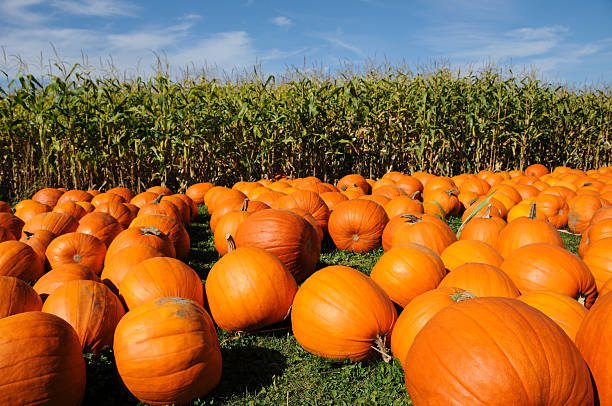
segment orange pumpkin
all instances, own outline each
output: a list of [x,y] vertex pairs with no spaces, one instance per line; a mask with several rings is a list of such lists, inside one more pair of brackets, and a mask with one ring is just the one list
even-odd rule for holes
[[53,208],[53,212],[61,213],[66,214],[72,216],[75,220],[79,221],[81,218],[87,214],[87,212],[84,207],[80,205],[73,201],[69,201],[62,203],[58,204]]
[[93,195],[83,190],[74,189],[76,190],[70,190],[62,194],[58,200],[57,199],[57,204],[61,204],[65,202],[71,201],[75,202],[80,201],[85,201],[89,202],[93,199]]
[[104,193],[100,193],[93,197],[90,203],[96,207],[102,204],[113,202],[118,203],[123,203],[127,202],[125,198],[121,195],[114,193],[106,192]]
[[590,223],[592,218],[596,211],[602,207],[602,202],[599,196],[581,194],[571,199],[568,203],[569,207],[568,220],[568,226],[571,231],[575,233],[580,233],[584,232]]
[[51,270],[43,275],[35,284],[33,288],[41,297],[43,301],[56,289],[60,286],[69,281],[78,280],[90,280],[100,282],[100,278],[89,268],[86,266],[78,264],[65,264]]
[[[297,285],[295,280],[279,259],[265,250],[257,247],[245,247],[233,250],[233,248],[214,265],[207,276],[205,285],[207,301],[214,321],[225,331],[254,331],[281,321],[288,317],[292,302],[297,290]],[[234,242],[229,236],[228,242],[231,246]]]
[[77,334],[67,322],[54,315],[37,311],[21,313],[0,319],[0,389],[0,405],[29,405],[40,404],[70,406],[80,406],[84,396],[86,377],[85,363]]
[[26,223],[23,227],[23,233],[27,232],[34,233],[39,230],[45,230],[50,232],[57,236],[76,231],[79,223],[71,216],[63,213],[51,212],[42,213],[35,216]]
[[485,242],[473,240],[463,240],[454,242],[444,249],[440,256],[446,268],[450,271],[466,263],[482,263],[492,265],[497,267],[503,262],[503,258],[495,249]]
[[330,215],[329,209],[321,197],[317,193],[306,190],[300,190],[280,198],[273,203],[272,208],[277,209],[291,209],[296,208],[304,210],[312,215],[317,221],[324,232],[328,229],[328,222]]
[[107,256],[103,270],[100,277],[105,284],[115,293],[119,293],[119,288],[122,281],[126,274],[142,261],[152,258],[165,256],[162,252],[155,248],[149,245],[139,244],[135,244],[119,250],[115,252],[111,256]]
[[572,341],[575,341],[576,335],[581,323],[588,312],[586,308],[571,297],[552,291],[541,290],[543,291],[532,291],[524,293],[517,299],[541,311],[549,317],[562,328]]
[[376,203],[371,201],[356,199],[356,200],[344,202],[336,206],[329,219],[329,233],[336,247],[341,250],[347,250],[361,253],[370,251],[380,246],[384,228],[388,221],[388,217],[383,207]]
[[578,300],[589,309],[597,297],[597,292],[595,280],[586,264],[577,256],[564,249],[552,244],[542,243],[536,243],[519,248],[506,257],[501,266],[502,270],[508,274],[522,293],[534,290],[550,290],[567,295]]
[[159,196],[159,194],[158,193],[148,192],[142,192],[133,197],[130,201],[130,204],[132,204],[140,208],[147,204],[151,203],[156,200]]
[[451,287],[433,289],[421,294],[413,299],[404,307],[395,324],[391,336],[391,350],[394,356],[399,359],[402,366],[404,366],[407,354],[414,341],[415,337],[427,322],[438,312],[444,308],[458,302],[469,299],[474,298],[474,295],[462,289]]
[[176,257],[176,252],[173,244],[168,237],[168,236],[156,228],[151,226],[152,227],[135,227],[129,228],[121,232],[117,236],[109,246],[106,255],[105,261],[107,261],[115,255],[119,251],[135,245],[147,245],[159,251],[166,256],[171,257]]
[[175,297],[166,297],[149,302],[130,311],[121,319],[116,328],[113,347],[118,372],[127,388],[141,401],[152,405],[179,404],[188,404],[194,398],[203,397],[217,385],[221,377],[222,360],[218,338],[213,322],[207,312],[197,302]]
[[370,276],[388,295],[394,302],[404,307],[415,297],[429,290],[436,288],[445,275],[446,271],[440,257],[431,250],[419,244],[407,243],[392,248],[380,257],[372,269]]
[[607,238],[604,238],[591,244],[589,248],[585,253],[583,260],[593,275],[598,289],[599,291],[603,286],[612,276],[612,237]]
[[130,224],[133,220],[135,216],[129,208],[125,204],[121,203],[113,202],[103,203],[99,205],[95,208],[94,212],[99,212],[107,214],[113,217],[124,229],[128,228]]
[[384,207],[385,210],[389,218],[390,219],[399,215],[413,213],[424,213],[423,204],[419,201],[409,196],[398,196],[389,201]]
[[265,249],[279,258],[299,283],[312,274],[319,259],[321,248],[321,242],[315,229],[302,217],[286,210],[268,209],[254,213],[241,223],[234,237],[237,248],[251,246]]
[[44,274],[44,266],[37,254],[30,246],[23,242],[19,241],[5,241],[0,244],[0,276],[13,276],[21,279],[25,281],[34,281]]
[[510,277],[498,267],[493,265],[482,263],[464,263],[445,276],[439,285],[440,288],[445,287],[454,287],[464,289],[479,297],[486,297],[490,296],[507,297],[515,298],[519,296],[520,292]]
[[188,187],[185,193],[188,196],[198,205],[203,204],[204,202],[204,197],[207,191],[214,187],[213,183],[206,182],[200,182],[202,183],[197,183]]
[[491,211],[492,205],[488,205],[483,217],[474,217],[467,222],[461,231],[460,234],[459,240],[474,240],[481,241],[488,244],[494,248],[496,245],[500,231],[506,226],[506,222],[502,218],[490,215]]
[[[28,200],[20,202],[19,207],[15,209],[14,215],[20,219],[24,222],[26,222],[36,215],[42,213],[51,211],[50,207],[44,204],[31,200]],[[11,213],[10,211],[5,213]]]
[[60,190],[53,188],[45,188],[38,191],[32,196],[32,200],[39,202],[48,206],[52,208],[57,204],[58,199],[62,196],[64,192]]
[[300,345],[307,351],[326,358],[341,359],[347,358],[357,361],[372,357],[375,353],[373,347],[384,353],[386,337],[389,335],[397,317],[393,304],[385,292],[369,277],[354,269],[344,266],[330,266],[317,271],[301,285],[294,299],[291,316],[294,336]]
[[84,215],[79,222],[79,225],[75,232],[87,234],[94,236],[104,243],[107,248],[116,236],[123,231],[122,225],[113,217],[109,214],[102,212],[94,212]]
[[[541,405],[564,404],[587,405],[593,404],[593,389],[588,369],[577,349],[561,328],[541,312],[515,299],[494,297],[471,299],[446,307],[433,316],[416,337],[407,355],[404,367],[407,390],[414,404],[440,405],[459,404],[463,405],[480,404],[505,406],[510,405]],[[461,374],[448,373],[461,364]],[[570,379],[567,371],[572,371]]]
[[530,176],[534,176],[539,177],[549,173],[549,171],[544,165],[540,164],[532,164],[525,169],[525,175]]
[[432,250],[439,255],[450,245],[457,240],[454,234],[446,224],[442,225],[413,216],[406,219],[403,225],[399,226],[395,232],[392,241],[392,247],[407,243],[415,243],[423,245]]
[[363,176],[356,174],[349,174],[340,179],[335,186],[341,191],[345,191],[349,188],[355,186],[359,187],[365,194],[370,194],[372,189],[369,184]]
[[[0,212],[0,225],[10,231],[12,235],[16,238],[20,238],[23,228],[24,230],[25,225],[24,221],[12,214],[8,213]],[[35,216],[36,217],[47,214],[43,213]]]
[[166,234],[174,246],[177,258],[182,259],[188,256],[190,249],[190,238],[184,226],[178,221],[171,217],[162,215],[150,214],[136,217],[130,225],[130,228],[140,228],[153,227],[165,234]]
[[107,193],[111,193],[116,194],[120,196],[124,199],[124,202],[130,202],[134,196],[133,192],[128,188],[124,187],[115,187],[108,190],[107,189]]
[[74,280],[66,282],[54,290],[47,298],[42,308],[43,312],[53,314],[67,321],[76,331],[84,352],[100,353],[106,347],[112,347],[113,337],[116,326],[125,313],[123,306],[117,297],[102,283],[91,280]]
[[125,301],[127,308],[131,310],[146,302],[168,296],[174,296],[192,300],[203,306],[204,302],[203,286],[200,278],[194,270],[179,260],[166,257],[154,257],[140,262],[125,274],[119,286],[119,293]]
[[0,276],[0,295],[3,299],[0,302],[0,319],[16,314],[31,311],[39,311],[42,307],[42,302],[41,298],[36,291],[25,282],[18,278],[10,276]]
[[52,269],[67,264],[77,263],[88,267],[94,272],[99,275],[101,273],[106,253],[106,247],[102,241],[92,235],[75,232],[62,235],[54,239],[48,246],[46,250],[46,256]]

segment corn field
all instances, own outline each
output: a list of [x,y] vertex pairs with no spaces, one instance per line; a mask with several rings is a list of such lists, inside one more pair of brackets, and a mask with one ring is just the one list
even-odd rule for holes
[[9,199],[26,196],[42,186],[88,188],[119,184],[138,190],[158,182],[178,189],[197,181],[212,181],[226,184],[242,179],[256,179],[280,173],[297,176],[314,175],[330,182],[351,171],[374,177],[391,170],[411,171],[425,170],[449,175],[482,169],[521,168],[538,161],[549,166],[566,165],[578,168],[592,168],[611,164],[612,90],[608,87],[579,90],[548,84],[529,76],[509,77],[492,68],[462,75],[442,68],[427,74],[413,74],[394,68],[352,74],[344,72],[333,75],[297,73],[283,80],[256,74],[228,81],[202,76],[173,80],[165,73],[148,78],[118,79],[73,70],[57,76],[22,76],[0,89],[0,173],[1,185],[0,198]]

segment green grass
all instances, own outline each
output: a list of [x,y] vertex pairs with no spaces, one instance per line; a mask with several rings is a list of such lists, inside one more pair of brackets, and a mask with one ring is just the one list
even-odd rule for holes
[[[397,359],[388,365],[380,359],[368,362],[353,362],[345,360],[329,360],[315,356],[303,350],[292,335],[290,322],[286,321],[256,334],[231,334],[218,329],[223,359],[223,374],[219,386],[205,398],[194,401],[194,405],[387,405],[410,405],[411,401],[405,390],[403,371]],[[139,401],[124,388],[116,371],[112,351],[108,350],[98,357],[87,355],[87,391],[83,405],[140,405]],[[215,250],[208,224],[209,217],[201,207],[200,215],[189,227],[192,248],[187,262],[205,280],[209,270],[219,257]],[[354,267],[367,275],[383,252],[381,248],[370,253],[360,254],[336,250],[331,241],[327,239],[323,243],[322,255],[317,268],[333,265],[344,265]],[[576,253],[580,237],[567,234],[561,234],[568,249]],[[460,219],[452,218],[447,221],[455,232],[460,224]]]

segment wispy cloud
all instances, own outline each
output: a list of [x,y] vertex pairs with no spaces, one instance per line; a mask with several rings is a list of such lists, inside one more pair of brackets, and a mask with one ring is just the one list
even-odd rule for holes
[[273,24],[278,26],[281,27],[287,27],[292,25],[293,21],[287,17],[283,16],[278,16],[276,17],[275,17],[271,20]]
[[123,16],[133,16],[137,8],[136,6],[127,1],[111,0],[53,0],[51,3],[52,6],[66,13],[77,15],[100,17]]
[[362,57],[366,56],[365,55],[364,51],[358,47],[350,44],[344,41],[334,37],[324,37],[323,39],[333,45],[350,51]]
[[29,9],[32,7],[42,5],[46,0],[2,0],[0,3],[0,15],[4,16],[0,20],[6,23],[21,24],[38,24],[46,19],[46,17]]

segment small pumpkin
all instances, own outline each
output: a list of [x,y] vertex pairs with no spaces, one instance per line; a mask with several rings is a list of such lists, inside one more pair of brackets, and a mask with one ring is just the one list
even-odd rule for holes
[[329,219],[329,224],[328,228],[331,238],[338,249],[352,251],[360,253],[371,251],[381,245],[382,235],[384,229],[388,221],[388,217],[383,207],[372,201],[356,199],[355,200],[343,202],[336,206]]
[[46,250],[46,256],[52,269],[65,264],[70,264],[74,263],[83,265],[88,267],[98,275],[101,273],[106,253],[106,247],[103,242],[94,236],[82,233],[75,232],[62,235],[54,239],[48,246]]

